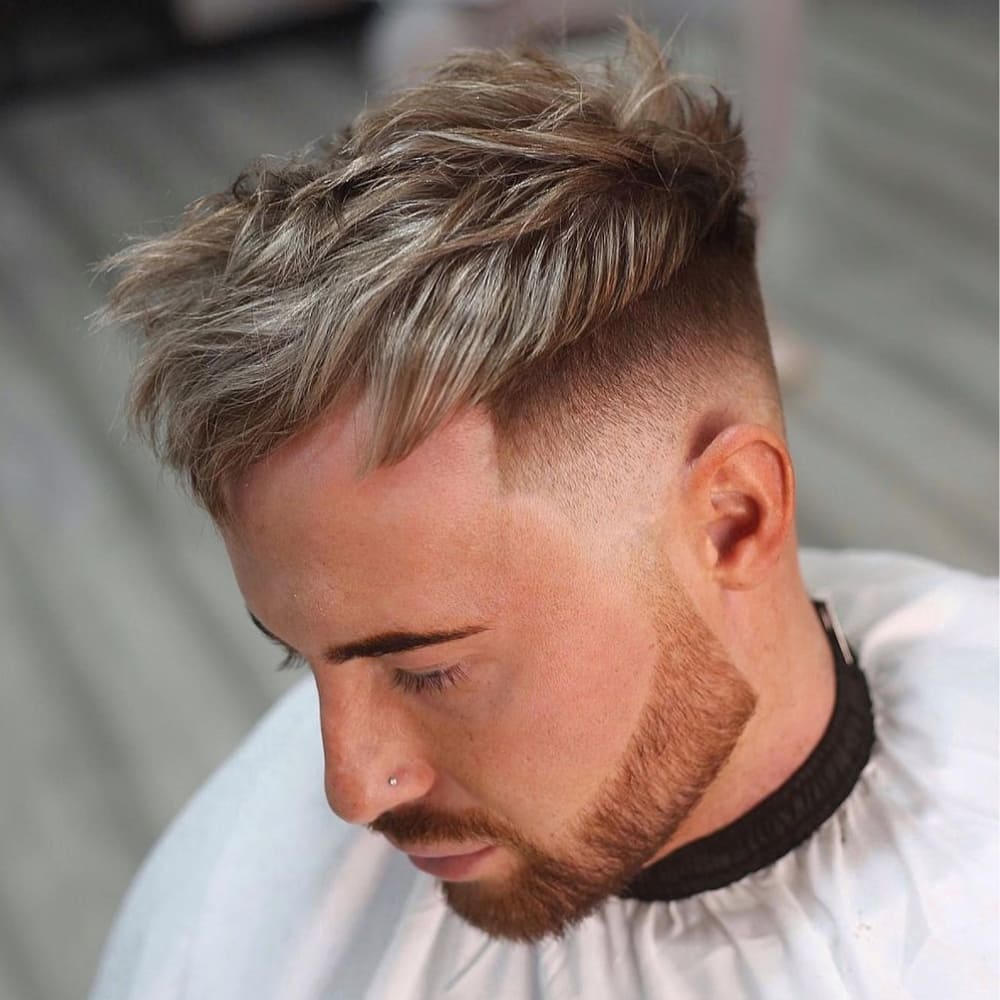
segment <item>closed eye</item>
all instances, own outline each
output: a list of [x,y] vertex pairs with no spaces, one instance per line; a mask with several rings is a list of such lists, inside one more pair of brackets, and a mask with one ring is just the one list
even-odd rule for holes
[[[409,694],[433,693],[438,695],[467,679],[467,675],[460,663],[450,667],[424,672],[414,672],[397,669],[393,670],[391,680],[392,686]],[[280,671],[300,669],[306,665],[305,658],[293,650],[289,650],[276,669]]]
[[397,669],[393,671],[391,684],[395,687],[408,693],[417,694],[425,692],[439,694],[467,679],[467,674],[460,663],[450,667],[427,672],[410,672]]

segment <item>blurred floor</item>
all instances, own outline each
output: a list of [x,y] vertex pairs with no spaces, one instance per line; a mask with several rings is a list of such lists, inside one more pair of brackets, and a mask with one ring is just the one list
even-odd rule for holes
[[[101,300],[86,267],[117,246],[121,235],[152,228],[197,195],[226,186],[252,155],[290,149],[345,122],[363,101],[352,27],[340,41],[288,41],[97,88],[24,100],[0,113],[0,672],[0,773],[7,805],[0,828],[0,998],[60,1000],[83,994],[120,895],[159,830],[289,680],[270,671],[273,655],[252,632],[213,529],[125,436],[119,418],[128,354],[115,337],[86,335],[85,317]],[[762,270],[772,317],[815,350],[813,372],[788,402],[790,434],[800,475],[801,534],[807,544],[905,549],[980,571],[995,572],[997,561],[997,85],[995,12],[852,1],[810,6],[791,164],[765,235]]]

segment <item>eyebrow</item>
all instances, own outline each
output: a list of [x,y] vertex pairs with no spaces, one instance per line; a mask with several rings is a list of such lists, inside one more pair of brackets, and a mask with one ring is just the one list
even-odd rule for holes
[[[415,632],[395,630],[377,634],[360,640],[342,645],[328,647],[323,654],[324,661],[336,665],[357,658],[373,658],[453,641],[486,631],[489,626],[475,625],[452,630],[425,632]],[[282,647],[291,655],[301,655],[289,645],[266,628],[258,618],[248,609],[248,613],[255,626],[269,639]]]

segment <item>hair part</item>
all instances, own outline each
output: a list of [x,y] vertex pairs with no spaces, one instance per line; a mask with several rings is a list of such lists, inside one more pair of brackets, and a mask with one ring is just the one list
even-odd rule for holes
[[225,484],[346,399],[365,397],[373,431],[358,474],[401,460],[447,418],[465,405],[487,405],[504,441],[553,440],[550,417],[569,436],[595,429],[611,412],[662,412],[662,402],[695,383],[705,359],[739,355],[773,374],[754,262],[754,225],[745,190],[746,148],[728,101],[714,88],[704,92],[671,71],[653,40],[633,27],[624,59],[598,79],[585,78],[541,52],[468,52],[449,59],[426,83],[398,93],[384,108],[363,112],[343,136],[283,160],[259,160],[228,191],[195,201],[173,231],[131,245],[104,264],[118,276],[102,318],[137,327],[145,345],[132,382],[129,416],[163,461],[186,477],[194,495],[216,518],[226,516]]

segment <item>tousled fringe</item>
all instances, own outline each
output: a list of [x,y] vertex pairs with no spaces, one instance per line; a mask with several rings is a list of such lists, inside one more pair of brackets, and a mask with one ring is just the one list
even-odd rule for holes
[[362,113],[344,135],[283,160],[262,159],[246,170],[229,191],[195,201],[173,231],[129,245],[103,265],[116,279],[99,321],[129,325],[140,332],[143,346],[130,397],[130,418],[164,462],[186,477],[196,498],[216,516],[226,516],[225,483],[344,400],[364,393],[374,427],[360,473],[399,461],[461,406],[483,403],[499,408],[531,368],[565,351],[655,289],[663,289],[693,259],[716,248],[753,260],[753,223],[746,205],[744,140],[725,97],[672,73],[652,38],[631,27],[626,56],[600,79],[582,78],[548,55],[535,52],[474,52],[455,55],[425,84],[400,93],[384,107]]

